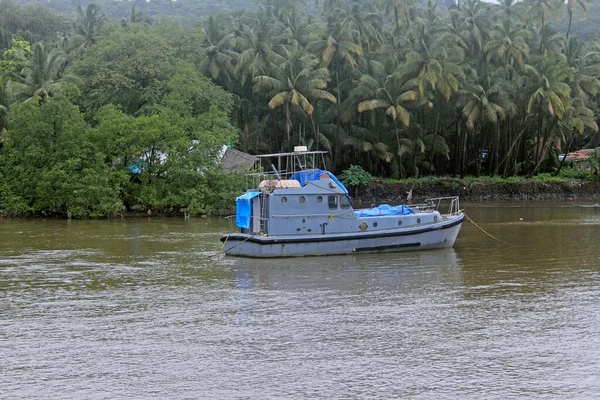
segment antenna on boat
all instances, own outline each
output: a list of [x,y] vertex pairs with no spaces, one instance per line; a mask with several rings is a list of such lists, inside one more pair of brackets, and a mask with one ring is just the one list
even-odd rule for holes
[[275,166],[273,165],[275,164],[271,164],[272,169],[276,176],[279,182],[280,180],[281,182],[281,178],[280,175],[277,170]]

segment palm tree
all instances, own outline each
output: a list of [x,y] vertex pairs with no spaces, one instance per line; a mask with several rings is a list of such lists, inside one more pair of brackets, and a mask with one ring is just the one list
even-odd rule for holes
[[234,37],[229,41],[240,54],[234,72],[240,79],[243,86],[248,77],[253,78],[260,75],[266,75],[283,63],[286,59],[279,53],[283,50],[276,51],[278,45],[271,40],[278,35],[280,27],[276,24],[272,24],[263,14],[259,14],[259,17],[253,21],[254,26],[243,25],[242,30],[242,35],[238,37]]
[[397,34],[399,31],[399,20],[403,18],[409,28],[410,27],[411,15],[411,9],[415,6],[416,0],[383,0],[383,9],[386,15],[389,15],[393,13],[395,22],[396,32]]
[[14,76],[7,84],[7,91],[19,101],[25,101],[34,98],[38,98],[42,101],[46,101],[47,97],[51,96],[66,83],[78,83],[81,81],[76,77],[71,75],[63,74],[63,68],[66,58],[62,50],[55,48],[49,51],[45,50],[44,46],[40,41],[33,46],[32,55],[19,75]]
[[[530,6],[529,13],[532,18],[540,20],[541,37],[543,38],[547,35],[545,35],[546,24],[550,16],[553,16],[557,19],[559,19],[559,9],[562,5],[562,0],[529,0]],[[540,53],[544,54],[543,53],[545,48],[542,40],[540,47]]]
[[[291,143],[292,119],[292,106],[300,109],[308,116],[312,118],[314,107],[310,101],[323,99],[335,103],[337,99],[326,90],[329,79],[329,71],[325,68],[318,68],[319,61],[309,55],[302,55],[298,47],[294,46],[294,51],[279,69],[274,70],[272,75],[261,75],[254,78],[255,89],[267,92],[271,98],[268,105],[271,110],[282,106],[285,108],[286,122],[287,143]],[[318,135],[313,124],[313,128],[316,141]]]
[[497,14],[501,17],[502,21],[512,21],[518,19],[520,11],[524,3],[520,0],[500,0],[498,5],[494,7],[497,11]]
[[416,101],[418,97],[418,93],[407,86],[407,82],[402,82],[394,75],[389,76],[381,87],[373,77],[364,74],[361,78],[360,86],[366,87],[370,87],[372,91],[372,98],[361,102],[358,106],[358,112],[370,111],[378,109],[384,109],[385,114],[389,116],[393,122],[395,136],[397,144],[397,151],[401,149],[400,138],[398,128],[398,120],[405,126],[409,126],[410,122],[410,114],[400,103],[412,102]]
[[370,3],[363,3],[355,1],[347,12],[343,14],[342,25],[350,25],[357,36],[356,42],[364,49],[368,51],[374,46],[383,42],[383,37],[381,28],[383,21],[378,10]]
[[306,16],[294,9],[293,9],[282,16],[283,21],[281,22],[282,26],[282,34],[280,35],[280,39],[284,40],[291,45],[295,42],[302,46],[306,46],[309,43],[311,31],[316,28],[316,22],[312,16]]
[[465,52],[455,44],[460,40],[450,33],[436,33],[428,32],[424,24],[414,24],[409,39],[409,47],[406,52],[405,57],[406,61],[399,67],[397,73],[402,75],[406,74],[415,77],[420,97],[424,98],[426,93],[429,89],[439,92],[447,101],[453,93],[457,92],[459,85],[459,80],[464,74],[463,70],[459,64],[463,58]]
[[395,155],[390,150],[390,146],[386,143],[387,141],[385,135],[381,135],[380,130],[357,127],[352,133],[352,134],[344,140],[344,144],[354,149],[359,154],[366,155],[369,168],[372,172],[376,170],[376,162],[380,160],[387,164],[391,163]]
[[489,6],[479,0],[461,0],[462,6],[459,13],[462,18],[465,31],[468,32],[467,41],[470,41],[474,45],[475,55],[479,54],[483,49],[489,30],[490,23],[489,16]]
[[484,50],[487,54],[487,60],[489,63],[493,57],[501,64],[512,65],[515,60],[519,67],[523,67],[525,60],[529,55],[529,47],[525,41],[525,32],[516,26],[509,20],[504,20],[501,24],[497,25],[495,29],[490,32],[490,38],[484,46]]
[[573,13],[576,8],[580,8],[585,15],[587,11],[586,3],[589,3],[589,0],[567,0],[567,5],[566,5],[568,17],[568,27],[566,35],[567,42],[569,40],[569,36],[571,28],[572,22]]
[[590,109],[586,107],[584,100],[579,97],[575,97],[572,101],[571,107],[567,111],[564,116],[563,121],[558,122],[561,130],[570,133],[570,139],[567,141],[563,134],[563,140],[566,144],[563,157],[560,161],[560,164],[555,172],[555,176],[558,176],[567,156],[576,137],[581,137],[586,127],[591,129],[595,132],[598,132],[599,128],[595,118],[594,112]]
[[526,75],[531,83],[529,91],[530,94],[527,109],[527,113],[537,113],[538,120],[537,133],[537,137],[535,149],[535,158],[536,164],[530,176],[534,175],[539,168],[546,152],[546,146],[550,144],[549,135],[555,124],[553,124],[547,128],[546,134],[542,135],[542,128],[545,115],[551,117],[554,123],[563,118],[563,114],[570,108],[571,93],[571,89],[568,83],[573,77],[573,72],[568,66],[564,55],[546,53],[536,64],[535,68],[529,65],[525,68]]
[[129,17],[124,17],[121,21],[121,26],[126,27],[130,23],[139,23],[147,25],[152,25],[153,22],[151,18],[140,11],[138,12],[135,11],[135,3],[133,3],[131,8]]
[[[470,147],[475,149],[476,174],[480,174],[481,164],[481,151],[486,148],[486,138],[484,131],[492,132],[492,130],[483,128],[491,125],[496,127],[496,133],[492,139],[493,153],[489,155],[493,163],[497,163],[498,159],[498,146],[500,139],[499,121],[504,119],[507,113],[507,109],[513,109],[514,105],[505,97],[507,92],[505,82],[502,78],[503,69],[499,69],[496,73],[480,77],[474,76],[475,83],[467,85],[465,89],[460,90],[461,100],[458,104],[465,119],[467,130],[478,136],[480,140],[479,144],[472,143]],[[468,146],[468,133],[462,137],[461,166],[461,173],[464,173],[466,155]]]
[[580,97],[586,101],[591,97],[596,96],[600,91],[600,55],[600,51],[592,49],[585,43],[573,36],[568,42],[565,53],[567,64],[572,70],[574,74],[571,84],[572,91],[576,96]]
[[100,10],[93,2],[87,5],[85,11],[81,6],[78,6],[78,15],[73,27],[73,31],[74,37],[81,48],[83,48],[95,43],[98,34],[101,26],[104,21],[105,17],[100,11]]
[[199,69],[204,75],[222,83],[227,87],[231,87],[233,74],[235,69],[234,64],[237,54],[229,49],[229,42],[231,38],[231,34],[226,35],[219,25],[223,21],[210,15],[204,30],[205,37],[204,42],[204,54],[202,59],[200,60]]
[[336,150],[334,154],[334,168],[339,160],[340,146],[340,133],[341,115],[342,111],[341,106],[342,101],[341,80],[342,69],[347,65],[353,69],[358,65],[357,58],[362,55],[362,50],[361,46],[353,41],[357,32],[348,25],[343,25],[333,17],[328,16],[327,31],[322,33],[322,38],[312,42],[307,45],[308,50],[320,55],[322,62],[322,66],[326,68],[332,67],[335,73],[337,112],[337,118],[335,135],[336,141]]

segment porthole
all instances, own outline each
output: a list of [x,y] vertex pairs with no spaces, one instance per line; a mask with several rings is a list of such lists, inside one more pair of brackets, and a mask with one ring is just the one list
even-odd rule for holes
[[323,199],[323,198],[322,196],[318,196],[317,199],[317,203],[322,203]]
[[438,216],[434,216],[434,221],[438,221]]
[[287,197],[283,196],[281,199],[281,203],[284,205],[286,205],[288,200],[287,201]]
[[398,226],[402,226],[403,223],[402,220],[398,220],[397,224]]
[[299,199],[299,201],[301,204],[305,203],[305,198],[304,196],[300,196]]
[[378,227],[378,223],[377,222],[373,222],[373,227],[376,227],[374,228]]
[[421,218],[417,218],[417,220],[416,220],[419,225],[421,222]]

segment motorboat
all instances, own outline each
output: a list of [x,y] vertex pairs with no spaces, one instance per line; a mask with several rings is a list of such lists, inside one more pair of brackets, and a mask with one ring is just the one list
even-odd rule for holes
[[458,235],[465,218],[458,197],[445,197],[426,199],[421,204],[375,205],[365,208],[355,208],[347,188],[334,174],[324,168],[326,151],[308,151],[305,146],[296,146],[293,152],[268,154],[255,156],[255,166],[246,176],[246,191],[236,199],[236,213],[230,220],[235,223],[236,232],[224,234],[221,238],[226,255],[261,258],[270,257],[288,257],[421,250],[452,247]]

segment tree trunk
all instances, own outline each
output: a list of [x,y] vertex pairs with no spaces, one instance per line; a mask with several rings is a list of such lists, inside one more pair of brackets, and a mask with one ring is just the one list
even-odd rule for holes
[[290,111],[289,103],[286,102],[286,124],[287,138],[288,146],[290,145],[291,141],[291,133],[292,125]]
[[[494,170],[494,175],[498,175],[500,167],[505,163],[507,162],[512,153],[516,146],[519,142],[522,136],[525,132],[525,126],[519,133],[515,139],[512,143],[508,151],[502,160],[498,165],[495,171]],[[503,175],[506,175],[507,170],[507,166],[504,171]]]
[[540,143],[542,127],[543,120],[543,116],[541,102],[540,103],[540,107],[538,113],[538,125],[536,141],[535,150],[535,155],[534,159],[536,164],[538,163],[540,154]]
[[568,9],[568,18],[569,22],[568,23],[568,27],[566,35],[567,46],[568,44],[569,36],[571,28],[572,20],[572,10],[570,9]]
[[462,162],[461,173],[461,177],[464,177],[466,173],[466,169],[468,164],[466,163],[467,157],[467,148],[469,131],[465,130],[463,134],[462,153]]
[[337,117],[336,130],[335,141],[336,139],[335,148],[335,153],[333,159],[333,164],[332,168],[334,172],[337,172],[337,164],[339,163],[340,143],[340,135],[341,113],[341,97],[339,75],[339,65],[336,69],[336,75],[337,97]]
[[[540,157],[539,161],[536,164],[534,168],[531,172],[527,177],[530,178],[534,176],[538,171],[544,159],[545,158]],[[542,149],[542,151],[545,155],[549,149],[550,145],[551,147],[552,142],[551,140],[547,140]]]
[[573,132],[572,136],[569,141],[565,149],[565,151],[562,159],[560,162],[558,167],[556,171],[553,175],[558,176],[563,166],[570,149],[571,146],[575,138],[576,134],[576,129],[574,129]]
[[528,178],[530,178],[538,172],[541,165],[544,160],[547,153],[553,141],[550,137],[551,132],[556,124],[556,117],[553,123],[548,129],[544,135],[542,144],[541,153],[539,156],[535,166],[532,172],[528,174]]
[[490,153],[490,164],[488,167],[488,172],[496,171],[498,164],[499,159],[500,137],[500,122],[498,119],[496,122],[496,131],[494,137],[493,144],[493,148]]
[[314,141],[315,141],[314,145],[316,146],[316,151],[320,150],[319,149],[319,135],[316,129],[313,117],[310,114],[310,119],[313,130],[314,136]]

